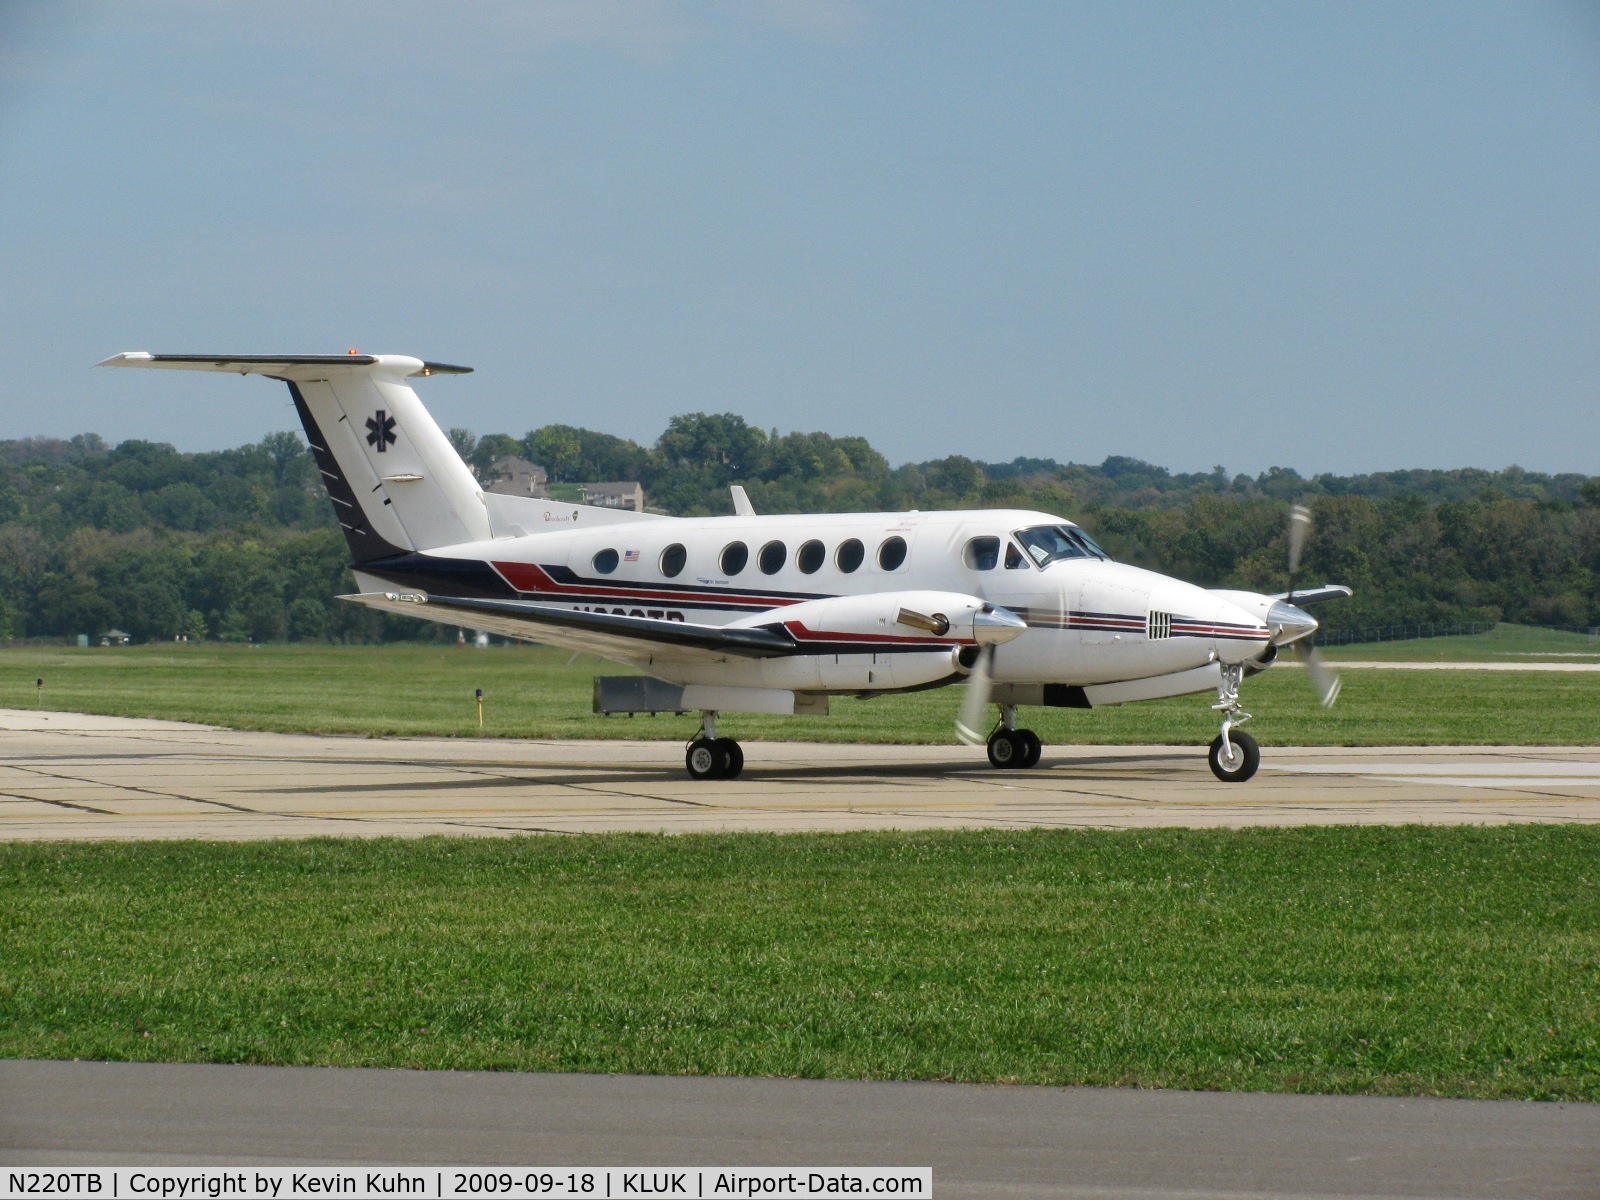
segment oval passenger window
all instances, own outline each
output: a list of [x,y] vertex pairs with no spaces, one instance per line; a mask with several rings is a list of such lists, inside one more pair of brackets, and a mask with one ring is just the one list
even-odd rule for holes
[[595,554],[592,561],[594,569],[603,574],[609,574],[615,571],[619,562],[619,554],[615,549],[607,548]]
[[659,565],[661,574],[669,578],[675,577],[682,572],[686,564],[687,554],[685,546],[681,544],[673,544],[665,549],[660,556]]
[[971,569],[985,571],[994,569],[998,564],[1000,539],[995,536],[979,536],[969,540],[964,549],[963,560],[966,566]]
[[802,544],[797,552],[796,561],[801,572],[808,574],[814,573],[820,569],[826,557],[825,549],[822,542],[817,540],[810,540]]
[[850,573],[858,569],[864,560],[864,547],[860,540],[852,538],[841,543],[836,552],[836,564],[841,572]]
[[784,566],[787,556],[786,545],[780,541],[767,542],[761,549],[757,558],[761,572],[770,575],[777,573]]
[[904,539],[898,536],[887,538],[881,545],[878,554],[878,564],[884,571],[893,571],[904,563],[907,553],[907,545]]
[[738,540],[727,545],[721,554],[720,561],[721,570],[725,575],[733,576],[741,573],[748,561],[748,549],[745,543]]

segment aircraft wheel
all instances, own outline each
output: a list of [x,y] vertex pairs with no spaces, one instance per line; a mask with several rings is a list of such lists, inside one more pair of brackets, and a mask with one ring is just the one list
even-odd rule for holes
[[1019,769],[1026,766],[1027,752],[1026,745],[1016,731],[1000,729],[993,734],[987,744],[987,753],[992,766],[998,769]]
[[1223,758],[1223,741],[1220,735],[1210,744],[1208,759],[1211,770],[1218,779],[1227,782],[1243,782],[1249,780],[1257,771],[1260,761],[1259,745],[1251,735],[1236,730],[1229,733],[1234,755],[1230,758]]
[[685,763],[688,773],[695,781],[722,777],[729,767],[730,757],[722,739],[697,738],[687,747]]
[[727,760],[727,765],[723,770],[719,777],[726,779],[733,779],[738,777],[742,771],[744,764],[744,755],[738,742],[732,739],[718,739],[718,744],[725,753]]
[[1023,758],[1019,765],[1025,769],[1030,769],[1037,765],[1042,755],[1042,741],[1032,730],[1024,729],[1015,730],[1014,736],[1023,743],[1024,751]]

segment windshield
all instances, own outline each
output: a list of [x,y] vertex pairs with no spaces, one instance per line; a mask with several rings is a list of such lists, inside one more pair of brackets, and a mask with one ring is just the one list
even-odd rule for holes
[[1074,558],[1095,558],[1109,561],[1109,555],[1080,529],[1070,526],[1051,525],[1035,527],[1017,532],[1016,537],[1037,565],[1042,568],[1055,561]]

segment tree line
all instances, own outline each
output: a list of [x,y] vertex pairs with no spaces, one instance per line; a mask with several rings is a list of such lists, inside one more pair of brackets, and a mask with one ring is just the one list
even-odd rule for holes
[[[543,466],[554,483],[639,479],[653,508],[683,516],[731,512],[728,485],[741,483],[761,513],[1007,507],[1043,510],[1081,522],[1118,558],[1212,586],[1284,589],[1288,505],[1309,502],[1316,516],[1302,579],[1350,584],[1356,596],[1318,612],[1333,628],[1406,622],[1509,621],[1565,625],[1600,625],[1600,477],[1470,469],[1305,477],[1283,467],[1256,476],[1175,472],[1123,456],[1088,465],[1025,457],[994,464],[957,455],[894,467],[863,438],[760,429],[732,413],[676,416],[652,446],[573,426],[547,425],[519,437],[450,430],[451,439],[481,477],[501,455],[514,454]],[[111,446],[95,435],[0,442],[0,638],[56,638],[121,628],[140,640],[201,639],[370,641],[451,637],[451,631],[334,601],[352,588],[344,544],[301,436],[282,431],[235,449],[197,454],[138,439]]]

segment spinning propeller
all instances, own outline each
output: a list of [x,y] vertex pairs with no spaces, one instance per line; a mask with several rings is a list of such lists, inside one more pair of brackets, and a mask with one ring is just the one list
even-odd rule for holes
[[976,746],[985,744],[985,736],[978,728],[989,702],[992,687],[991,672],[993,645],[978,648],[975,661],[964,689],[962,702],[955,724],[955,730],[959,739],[966,744]]
[[1288,554],[1289,588],[1284,597],[1272,605],[1266,620],[1274,630],[1272,645],[1292,644],[1323,707],[1331,707],[1340,692],[1340,678],[1323,661],[1315,648],[1312,635],[1319,623],[1295,603],[1297,578],[1311,519],[1310,509],[1297,503],[1291,508],[1288,532]]
[[1027,625],[1020,617],[1006,609],[985,604],[984,609],[974,614],[973,629],[976,653],[973,659],[960,710],[955,723],[958,739],[969,745],[982,745],[987,741],[978,726],[989,703],[992,686],[992,663],[996,646],[1012,639],[1026,630]]

